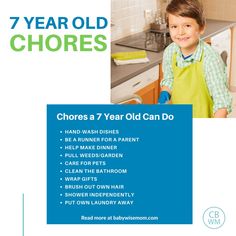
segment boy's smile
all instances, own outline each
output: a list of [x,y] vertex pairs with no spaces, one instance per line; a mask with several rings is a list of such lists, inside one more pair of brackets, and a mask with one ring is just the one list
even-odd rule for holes
[[198,44],[200,36],[204,31],[204,28],[200,28],[198,24],[195,19],[187,17],[176,16],[171,14],[168,14],[169,22],[169,26],[170,34],[172,39],[181,49],[182,53],[186,56],[192,54],[195,50]]

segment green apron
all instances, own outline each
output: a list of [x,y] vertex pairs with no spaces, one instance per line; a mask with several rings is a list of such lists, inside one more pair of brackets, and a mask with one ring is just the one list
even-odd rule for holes
[[172,92],[171,99],[173,104],[193,104],[193,118],[209,118],[213,117],[213,101],[209,93],[204,76],[203,63],[203,52],[202,55],[201,60],[189,65],[189,66],[182,68],[178,68],[176,58],[177,54],[175,53],[172,60],[172,66],[174,77],[173,87]]

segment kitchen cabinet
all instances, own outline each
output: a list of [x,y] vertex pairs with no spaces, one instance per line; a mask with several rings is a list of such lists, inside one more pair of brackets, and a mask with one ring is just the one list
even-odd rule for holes
[[[127,97],[131,97],[136,94],[142,98],[142,103],[145,104],[153,104],[157,103],[158,94],[159,88],[159,65],[158,65],[138,75],[119,85],[111,89],[111,99],[112,103],[123,103],[123,102]],[[137,102],[132,101],[128,101],[127,104],[133,104]]]
[[231,62],[232,54],[232,33],[232,29],[229,28],[229,29],[223,31],[211,37],[204,40],[206,42],[213,47],[215,51],[217,51],[220,55],[226,66],[227,75],[228,79],[228,83],[230,86],[231,70],[232,66],[231,68],[232,60]]
[[136,92],[136,94],[140,96],[142,99],[142,103],[145,104],[155,104],[157,103],[159,86],[159,80],[157,80],[155,81],[142,89]]
[[230,89],[234,92],[236,92],[236,26],[231,28],[231,62],[230,79]]
[[228,78],[230,78],[230,74],[231,58],[231,29],[227,29],[227,30],[221,32],[212,37],[211,38],[211,45],[221,56],[223,60],[227,67],[227,74]]

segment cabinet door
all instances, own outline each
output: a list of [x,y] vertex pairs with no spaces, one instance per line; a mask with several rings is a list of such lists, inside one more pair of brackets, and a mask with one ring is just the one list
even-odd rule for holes
[[135,93],[140,96],[142,98],[143,102],[143,104],[155,104],[157,103],[158,95],[159,80],[156,80],[156,81],[152,83],[140,90]]
[[228,78],[230,77],[230,73],[231,57],[231,30],[229,29],[226,30],[212,37],[211,38],[211,45],[221,56],[227,67],[227,72]]

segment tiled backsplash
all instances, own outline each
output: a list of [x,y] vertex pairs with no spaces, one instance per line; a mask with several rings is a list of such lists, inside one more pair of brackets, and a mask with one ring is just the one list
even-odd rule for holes
[[153,14],[154,14],[157,9],[160,8],[160,0],[112,0],[111,7],[112,7],[111,12],[112,26],[113,24],[111,31],[111,37],[112,41],[116,40],[123,37],[139,32],[143,31],[149,27],[150,21],[146,20],[145,19],[144,14],[144,10],[148,9],[152,10]]

